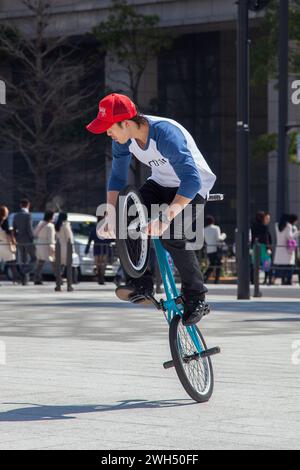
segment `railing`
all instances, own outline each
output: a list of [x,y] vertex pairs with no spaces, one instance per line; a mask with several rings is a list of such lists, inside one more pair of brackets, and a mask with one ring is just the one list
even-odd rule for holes
[[[260,288],[260,272],[263,271],[268,274],[270,284],[272,284],[274,279],[281,277],[284,285],[284,280],[288,280],[287,285],[292,284],[292,278],[294,274],[298,274],[299,278],[299,285],[300,283],[300,277],[299,254],[299,248],[289,250],[286,245],[270,245],[260,244],[257,240],[252,247],[252,261],[254,281],[254,297],[261,297],[262,295]],[[294,260],[291,259],[289,264],[274,264],[275,251],[281,248],[284,254],[294,257]],[[266,269],[262,264],[262,248],[263,246],[268,248],[270,250],[269,259],[269,265]],[[295,261],[292,264],[291,261]],[[286,250],[286,253],[283,251]]]
[[[206,245],[200,250],[196,252],[203,273],[205,273],[209,267],[207,250],[212,247],[217,247],[220,252],[218,256],[221,263],[216,263],[211,266],[212,270],[221,269],[220,282],[236,282],[237,274],[237,269],[235,244],[225,244],[222,245],[214,245],[210,246]],[[93,277],[96,273],[96,267],[93,254],[94,246],[90,247],[90,255],[84,255],[86,245],[81,243],[79,251],[78,242],[73,244],[69,241],[67,248],[67,259],[64,265],[66,269],[67,285],[68,292],[73,290],[73,284],[74,270],[77,271],[77,267],[83,274],[86,268]],[[260,284],[260,273],[265,270],[261,262],[261,244],[255,243],[252,248],[249,243],[249,266],[254,283],[254,297],[261,297]],[[112,278],[117,274],[120,265],[115,243],[107,244],[99,244],[96,250],[99,256],[106,255],[107,268],[105,274]],[[276,248],[288,248],[285,246],[271,246],[272,254],[270,258],[270,265],[267,272],[269,279],[282,276],[289,277],[297,273],[300,277],[300,267],[297,266],[297,251],[295,254],[296,263],[288,266],[273,265],[273,257]],[[61,292],[62,284],[62,278],[61,247],[58,240],[55,245],[55,254],[53,264],[56,283],[56,290]],[[17,249],[16,260],[9,263],[18,266],[20,272],[25,272],[29,264],[31,273],[34,270],[36,261],[22,262]],[[36,243],[32,244],[20,244],[19,247],[40,246],[49,246],[49,243]],[[7,243],[0,243],[0,264],[1,262],[1,246],[11,246]],[[176,268],[174,268],[174,273],[178,281],[180,281]],[[76,263],[74,260],[75,252],[77,252]]]
[[[118,270],[119,264],[115,243],[94,245],[92,243],[88,254],[85,253],[87,247],[87,243],[80,243],[76,239],[72,245],[69,241],[68,248],[64,247],[63,251],[67,253],[67,261],[64,262],[67,276],[68,290],[72,290],[71,278],[73,278],[73,284],[77,282],[78,276],[87,277],[94,277],[96,274],[96,265],[94,255],[94,247],[98,256],[107,255],[104,261],[108,264],[105,273],[109,278],[114,277]],[[22,273],[26,271],[31,274],[35,271],[37,258],[35,249],[33,258],[32,260],[30,254],[26,253],[26,261],[22,261],[21,253],[22,249],[27,248],[26,252],[32,251],[31,247],[37,248],[40,247],[53,247],[53,262],[47,260],[42,270],[48,274],[53,273],[56,279],[57,285],[56,284],[57,291],[61,291],[62,281],[62,266],[61,257],[62,249],[57,241],[55,245],[41,242],[18,244],[18,248],[16,253],[10,252],[10,243],[0,243],[0,274],[2,265],[3,270],[7,271],[7,268],[13,269],[14,265],[18,270],[19,281]],[[5,249],[7,260],[7,252],[10,254],[9,258],[15,257],[13,261],[6,262],[1,259],[1,247],[6,247],[7,251]],[[2,248],[2,257],[5,254]],[[51,262],[52,268],[50,266]]]

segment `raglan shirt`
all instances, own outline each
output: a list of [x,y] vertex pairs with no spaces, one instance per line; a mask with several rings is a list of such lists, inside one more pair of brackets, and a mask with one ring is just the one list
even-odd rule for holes
[[131,157],[133,155],[144,164],[151,168],[151,175],[148,179],[152,180],[162,186],[171,188],[178,187],[177,194],[193,200],[198,192],[203,198],[207,197],[216,180],[216,176],[212,172],[192,137],[185,128],[175,121],[170,119],[151,116],[144,116],[147,120],[149,124],[149,131],[148,140],[144,149],[139,146],[135,139],[131,139],[125,144],[120,144],[113,141],[112,148],[113,157],[111,174],[108,186],[108,191],[120,191],[127,185],[128,173]]

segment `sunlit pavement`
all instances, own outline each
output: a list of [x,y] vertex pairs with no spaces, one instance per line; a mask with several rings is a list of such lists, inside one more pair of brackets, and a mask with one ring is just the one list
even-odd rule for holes
[[55,293],[51,283],[40,287],[15,287],[2,282],[0,289],[0,449],[7,449],[236,449],[300,449],[300,288],[265,287],[263,299],[236,302],[234,286],[211,286],[209,299],[213,307],[213,313],[202,321],[201,327],[209,346],[221,346],[222,354],[213,358],[215,373],[215,390],[212,400],[204,405],[194,404],[182,388],[173,369],[163,370],[162,363],[170,359],[167,325],[162,314],[150,307],[142,308],[115,299],[113,285],[99,286],[89,283],[76,286],[74,293]]

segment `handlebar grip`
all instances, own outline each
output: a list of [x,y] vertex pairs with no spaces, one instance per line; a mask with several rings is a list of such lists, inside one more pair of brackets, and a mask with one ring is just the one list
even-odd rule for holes
[[224,200],[224,194],[211,194],[208,199],[208,203],[209,202],[221,201]]

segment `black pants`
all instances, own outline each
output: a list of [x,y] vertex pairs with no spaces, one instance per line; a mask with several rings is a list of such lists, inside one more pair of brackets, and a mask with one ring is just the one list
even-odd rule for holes
[[[36,256],[36,249],[34,245],[27,244],[22,245],[21,243],[18,243],[17,247],[18,253],[18,260],[20,264],[20,269],[26,283],[29,282],[30,273],[34,270],[37,259]],[[28,263],[28,259],[30,259],[29,261]]]
[[210,253],[207,255],[209,260],[210,265],[209,266],[205,274],[205,278],[208,279],[215,269],[216,271],[215,282],[218,282],[220,277],[221,272],[222,256],[217,252],[213,252],[215,253]]
[[[180,240],[174,223],[178,217],[182,217],[182,213],[178,215],[171,224],[170,231],[170,239],[161,238],[162,245],[170,254],[181,277],[182,285],[182,292],[190,295],[197,294],[201,295],[205,294],[207,290],[203,283],[203,276],[201,272],[199,263],[194,250],[186,250],[187,239],[184,233],[180,233]],[[155,204],[160,205],[165,204],[170,205],[176,195],[178,188],[168,188],[164,187],[149,179],[140,189],[143,202],[147,209],[149,215],[155,215],[151,210],[151,205]],[[190,202],[191,208],[191,218],[190,223],[193,224],[199,214],[196,210],[197,206],[203,213],[205,201],[198,193],[194,200]],[[146,277],[155,274],[148,270],[144,276]]]

